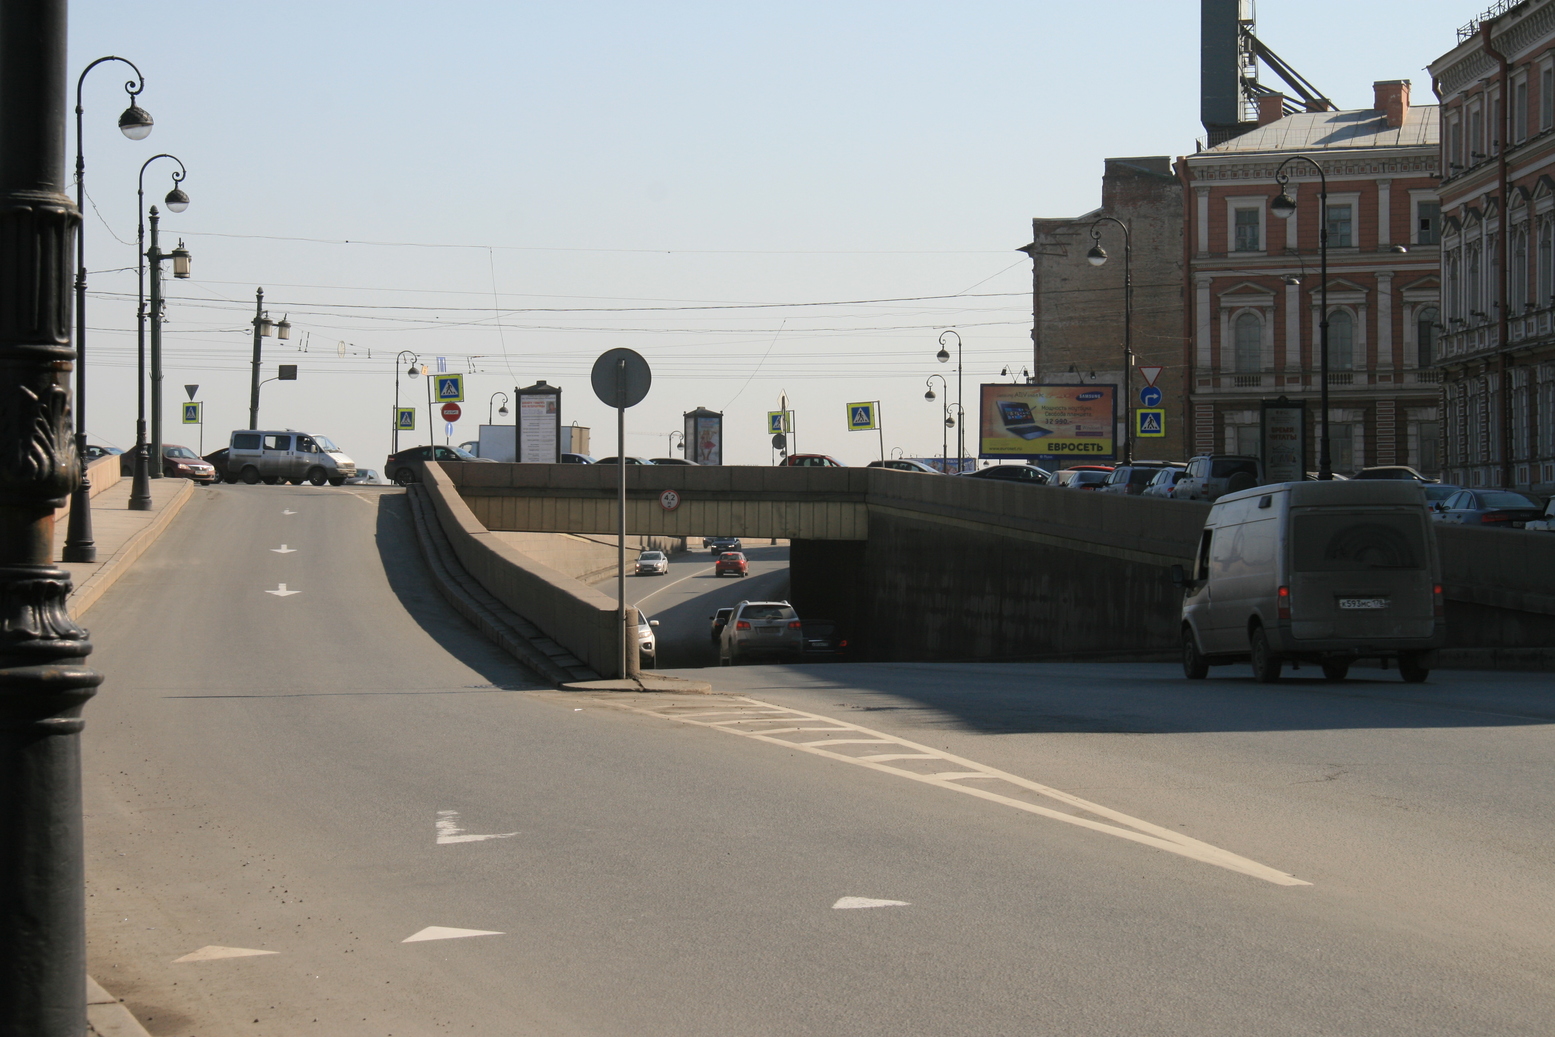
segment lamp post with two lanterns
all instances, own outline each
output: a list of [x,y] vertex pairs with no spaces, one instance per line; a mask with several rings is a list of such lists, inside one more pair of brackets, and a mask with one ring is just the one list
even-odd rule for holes
[[[956,370],[958,385],[956,405],[959,413],[964,414],[962,403],[962,375],[963,371],[962,356],[962,343],[958,332],[946,329],[939,337],[940,350],[936,353],[936,358],[941,364],[949,362],[950,354],[946,347],[946,336],[953,336],[957,346],[956,356],[957,360]],[[964,422],[958,429],[958,473],[964,465],[965,447]]]
[[[164,153],[150,157],[141,167],[138,179],[137,196],[138,305],[137,316],[137,418],[133,483],[128,504],[129,510],[151,510],[153,503],[151,498],[146,416],[147,360],[147,335],[146,262],[149,257],[145,239],[144,175],[147,168],[158,159],[167,158],[179,164],[179,170],[172,174],[173,186],[164,200],[169,210],[176,213],[184,211],[189,206],[189,198],[180,185],[186,175],[186,169],[180,159],[170,154]],[[188,253],[184,252],[182,258],[182,277],[188,277]],[[160,448],[155,462],[157,478],[161,476]],[[160,252],[156,258],[156,276],[160,278]],[[160,381],[160,354],[155,375]],[[160,389],[158,384],[156,402],[160,403]],[[156,341],[160,349],[160,333]]]
[[[249,416],[249,429],[259,429],[258,416],[261,380],[260,373],[262,358],[262,338],[275,336],[280,340],[290,339],[291,325],[285,317],[278,324],[270,319],[263,307],[263,288],[256,288],[256,311],[251,323],[254,329],[251,368],[251,392]],[[295,377],[294,369],[291,377]]]

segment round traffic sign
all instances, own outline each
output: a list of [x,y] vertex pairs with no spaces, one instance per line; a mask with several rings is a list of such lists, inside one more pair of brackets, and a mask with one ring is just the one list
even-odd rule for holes
[[1139,390],[1139,396],[1142,406],[1149,408],[1154,408],[1159,406],[1163,397],[1162,391],[1158,388],[1154,386],[1147,386]]
[[458,403],[450,402],[444,404],[441,409],[441,415],[445,421],[451,423],[458,420],[461,416],[462,410]]
[[673,511],[680,505],[681,501],[680,495],[677,490],[667,489],[660,493],[659,500],[662,508],[667,511]]
[[592,368],[591,383],[597,397],[608,406],[615,408],[629,408],[641,402],[646,396],[651,385],[651,371],[645,359],[633,350],[622,347],[609,350],[599,356]]
[[787,445],[787,440],[785,434],[779,433],[772,436],[772,446],[776,449],[785,450]]

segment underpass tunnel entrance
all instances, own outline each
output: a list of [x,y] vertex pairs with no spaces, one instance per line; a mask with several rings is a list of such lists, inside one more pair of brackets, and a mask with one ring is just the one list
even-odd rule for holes
[[868,633],[864,626],[868,616],[866,557],[867,540],[813,540],[795,539],[790,542],[790,600],[801,618],[808,621],[831,620],[838,624],[839,633],[850,641],[850,650],[844,658],[869,658],[870,647]]

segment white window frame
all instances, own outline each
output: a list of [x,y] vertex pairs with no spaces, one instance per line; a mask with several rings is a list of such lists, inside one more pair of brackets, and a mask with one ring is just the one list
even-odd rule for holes
[[[1346,205],[1350,206],[1351,244],[1347,246],[1336,245],[1333,239],[1329,241],[1329,251],[1356,252],[1361,251],[1362,226],[1360,215],[1361,192],[1330,192],[1327,201],[1327,206]],[[1325,213],[1324,223],[1325,227],[1327,222]]]
[[[1246,256],[1266,255],[1269,249],[1268,228],[1268,197],[1264,195],[1230,196],[1225,197],[1227,225],[1226,253]],[[1260,249],[1240,252],[1236,247],[1236,213],[1237,209],[1256,209],[1258,213]]]
[[[1410,245],[1435,245],[1440,246],[1442,237],[1442,214],[1439,193],[1429,189],[1413,189],[1409,191],[1410,232],[1408,240]],[[1437,205],[1436,229],[1436,241],[1427,243],[1420,242],[1420,207],[1423,203]]]

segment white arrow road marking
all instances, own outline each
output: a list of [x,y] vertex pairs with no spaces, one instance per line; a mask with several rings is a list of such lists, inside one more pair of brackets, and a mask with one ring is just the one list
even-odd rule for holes
[[832,909],[856,909],[901,906],[910,906],[909,902],[859,897],[842,897],[832,905]]
[[487,935],[505,935],[501,932],[434,926],[430,926],[401,941],[402,943],[463,938]]
[[438,817],[435,823],[438,844],[464,843],[506,838],[516,836],[516,832],[496,834],[467,834],[458,824],[459,812],[451,810],[438,811]]
[[208,945],[175,960],[174,963],[181,963],[277,954],[278,952],[266,950],[238,948],[215,945]]
[[289,509],[283,509],[283,515],[292,515],[297,513]]
[[[1046,818],[1158,849],[1282,886],[1308,886],[1312,883],[1216,846],[1057,789],[934,748],[826,716],[741,696],[727,709],[709,710],[704,706],[671,705],[652,708],[615,703],[620,708],[670,720],[702,726],[877,771],[993,802]],[[856,754],[836,748],[851,745],[891,745],[906,752]],[[826,739],[791,740],[780,735],[826,733]],[[968,785],[970,781],[992,781],[990,788]],[[739,719],[711,719],[732,714]],[[774,723],[793,726],[763,727]]]
[[286,583],[278,583],[278,589],[268,590],[264,592],[279,597],[283,597],[301,593],[300,591],[288,590]]
[[274,549],[269,549],[274,553],[295,553],[296,549],[291,549],[284,543],[280,548]]

